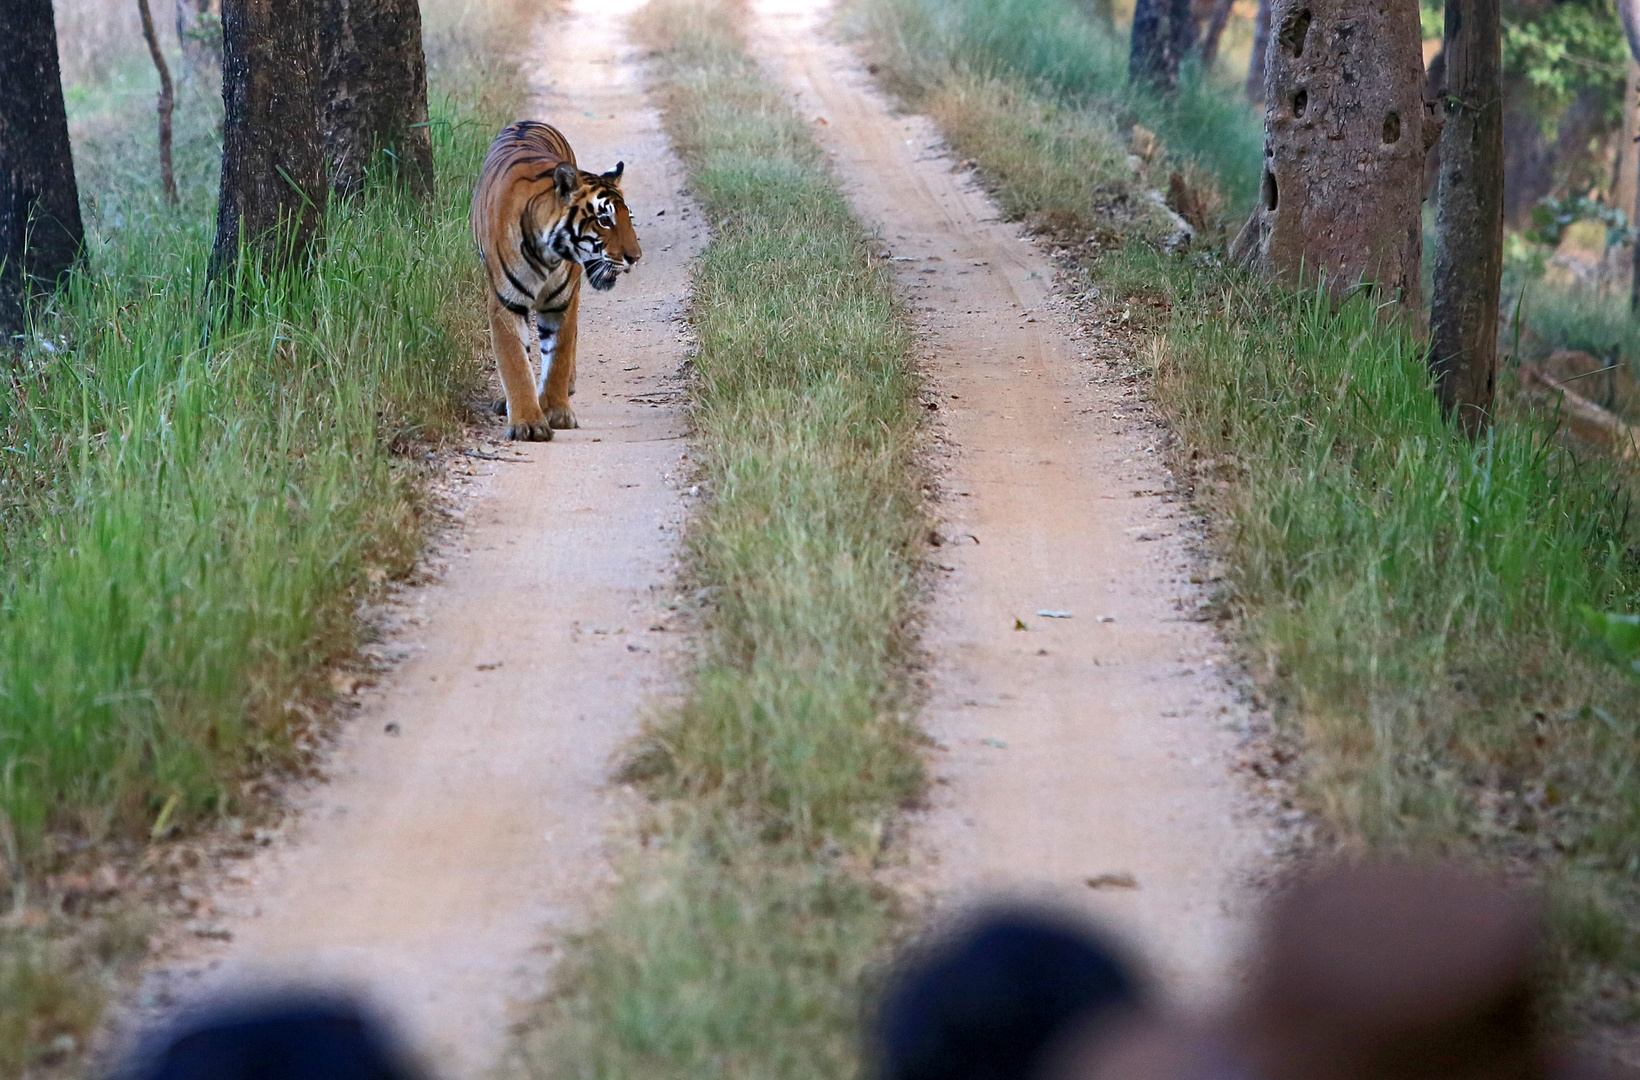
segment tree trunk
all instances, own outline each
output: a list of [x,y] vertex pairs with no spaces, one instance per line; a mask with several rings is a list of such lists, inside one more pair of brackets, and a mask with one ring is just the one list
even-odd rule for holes
[[[1634,146],[1633,136],[1640,133],[1640,123],[1636,124],[1636,132],[1630,133],[1629,113],[1636,105],[1636,61],[1640,61],[1640,0],[1617,0],[1618,11],[1630,49],[1630,74],[1628,94],[1625,101],[1625,135],[1624,160],[1628,161]],[[1631,313],[1640,313],[1640,242],[1636,242],[1634,253],[1631,290]],[[1631,214],[1631,226],[1640,227],[1640,202],[1629,202],[1623,206]],[[1637,167],[1634,173],[1637,185],[1640,185],[1640,153],[1633,156]]]
[[1259,0],[1254,27],[1254,37],[1251,49],[1246,87],[1246,95],[1251,102],[1263,102],[1265,98],[1265,86],[1267,67],[1267,55],[1270,32],[1270,0]]
[[176,29],[184,61],[182,70],[185,81],[192,72],[210,67],[220,68],[221,59],[220,42],[215,32],[214,24],[220,20],[220,0],[176,0]]
[[0,112],[0,332],[9,337],[23,328],[25,306],[31,291],[53,289],[77,261],[84,239],[62,88],[51,0],[0,0]]
[[163,199],[174,207],[179,201],[172,160],[174,93],[170,72],[158,40],[148,0],[137,0],[144,37],[160,81],[157,103],[159,158]]
[[1294,284],[1307,284],[1322,274],[1334,295],[1345,295],[1362,282],[1373,282],[1386,301],[1398,303],[1406,313],[1420,308],[1422,170],[1425,153],[1440,127],[1423,98],[1424,75],[1417,0],[1274,0],[1271,9],[1273,37],[1268,50],[1265,163],[1259,206],[1236,248],[1266,273]]
[[324,66],[321,122],[334,192],[344,197],[362,190],[368,169],[375,165],[387,166],[395,178],[415,197],[424,201],[432,196],[434,180],[426,89],[426,73],[417,0],[320,0],[320,47]]
[[1501,92],[1501,30],[1499,0],[1446,0],[1444,47],[1446,86],[1437,211],[1437,233],[1431,320],[1430,361],[1443,411],[1473,437],[1486,430],[1494,399],[1503,231],[1503,122]]
[[1640,63],[1631,57],[1628,62],[1623,104],[1621,140],[1618,147],[1616,175],[1612,187],[1612,206],[1624,210],[1631,226],[1636,225],[1636,209],[1640,196],[1640,144],[1640,88]]
[[1221,38],[1226,27],[1234,5],[1234,0],[1216,0],[1202,38],[1201,50],[1202,62],[1204,70],[1210,70],[1216,61]]
[[223,8],[224,38],[223,94],[225,106],[222,173],[216,237],[211,257],[210,277],[213,282],[231,278],[241,243],[254,251],[269,271],[306,254],[321,241],[328,194],[318,122],[318,81],[316,15],[312,0],[227,0]]
[[[1441,111],[1446,93],[1445,72],[1445,51],[1436,54],[1427,66],[1424,93],[1426,100],[1436,103],[1438,115],[1445,115]],[[1426,154],[1424,167],[1423,188],[1426,200],[1435,193],[1438,183],[1441,143],[1437,140]]]
[[1170,94],[1177,90],[1180,61],[1194,39],[1195,27],[1190,11],[1190,0],[1137,0],[1131,34],[1129,78],[1130,83],[1142,84],[1161,94]]

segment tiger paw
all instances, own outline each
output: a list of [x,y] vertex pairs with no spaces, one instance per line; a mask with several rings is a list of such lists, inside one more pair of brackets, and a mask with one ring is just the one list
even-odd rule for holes
[[522,441],[552,441],[553,432],[547,418],[543,417],[527,421],[515,421],[508,424],[506,436],[509,440]]
[[551,428],[565,430],[578,428],[578,422],[573,412],[568,406],[546,409],[546,422]]

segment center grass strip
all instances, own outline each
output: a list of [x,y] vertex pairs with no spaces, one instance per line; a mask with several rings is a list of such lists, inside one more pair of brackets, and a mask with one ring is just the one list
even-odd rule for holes
[[522,1062],[528,1072],[591,1077],[839,1077],[856,1072],[860,978],[895,930],[894,902],[870,880],[893,813],[921,790],[923,776],[903,673],[925,521],[913,445],[917,424],[908,332],[890,285],[801,121],[764,80],[734,26],[746,13],[732,2],[657,0],[643,14],[642,32],[655,49],[667,128],[715,235],[695,274],[691,315],[699,340],[692,385],[693,453],[710,499],[688,530],[689,589],[706,598],[698,658],[684,706],[648,729],[626,770],[657,802],[606,918],[572,950],[538,1030],[524,1039]]

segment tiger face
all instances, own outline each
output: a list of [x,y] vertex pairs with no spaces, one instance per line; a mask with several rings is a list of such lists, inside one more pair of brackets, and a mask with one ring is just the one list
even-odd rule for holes
[[554,170],[554,185],[558,197],[565,205],[565,215],[546,246],[560,257],[581,264],[592,287],[603,292],[613,287],[619,275],[630,270],[643,254],[619,185],[625,163],[604,174],[585,173],[566,161]]

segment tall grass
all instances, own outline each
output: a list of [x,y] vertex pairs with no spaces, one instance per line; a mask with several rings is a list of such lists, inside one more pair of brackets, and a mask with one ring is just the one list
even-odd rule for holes
[[250,306],[229,325],[213,333],[202,293],[210,215],[125,205],[116,220],[99,213],[91,263],[22,343],[0,411],[0,488],[8,497],[0,597],[0,724],[8,765],[0,779],[0,810],[27,849],[50,827],[101,836],[147,827],[167,802],[185,814],[226,805],[246,752],[272,752],[315,661],[351,640],[354,587],[368,564],[401,571],[417,549],[415,494],[388,448],[452,428],[475,384],[474,286],[461,218],[467,179],[482,156],[491,124],[448,112],[447,101],[434,127],[442,179],[440,203],[425,214],[388,196],[360,201],[332,215],[329,246],[309,273],[250,283]]
[[[76,161],[88,230],[86,263],[5,356],[0,396],[0,887],[19,907],[40,882],[104,839],[146,840],[157,825],[184,826],[240,807],[242,782],[288,761],[292,732],[327,689],[322,666],[359,643],[356,607],[375,582],[408,570],[422,543],[425,451],[460,428],[480,383],[482,297],[465,222],[470,186],[493,132],[513,116],[517,83],[492,60],[433,68],[432,125],[439,197],[420,207],[386,191],[332,207],[325,252],[301,273],[244,280],[243,304],[227,322],[205,301],[204,270],[214,228],[221,104],[201,85],[184,95],[177,119],[178,208],[159,201],[151,99],[115,82],[71,86]],[[112,966],[142,953],[142,934],[47,915],[43,934],[29,920],[0,923],[0,1077],[67,1061],[99,1014]],[[429,43],[444,41],[435,18]]]
[[[1297,768],[1308,802],[1345,847],[1477,853],[1554,885],[1569,1000],[1605,1019],[1624,1019],[1636,1005],[1630,973],[1640,967],[1640,844],[1640,694],[1585,638],[1579,611],[1640,604],[1640,567],[1629,477],[1610,463],[1574,459],[1524,411],[1508,407],[1485,441],[1471,446],[1439,416],[1418,343],[1359,300],[1339,306],[1314,294],[1291,294],[1223,267],[1215,252],[1164,255],[1151,228],[1126,228],[1112,196],[1149,181],[1121,176],[1122,132],[1109,116],[1136,107],[1109,46],[1084,61],[1104,74],[1072,77],[1054,63],[1055,41],[1089,38],[1058,0],[1013,0],[979,46],[963,23],[981,0],[958,0],[942,8],[957,30],[923,31],[913,0],[869,0],[874,48],[903,92],[931,108],[963,155],[974,157],[1007,209],[1046,228],[1066,220],[1120,237],[1121,244],[1088,247],[1078,288],[1124,304],[1150,332],[1155,394],[1185,444],[1183,463],[1213,516],[1226,572],[1220,586],[1247,663],[1302,748]],[[1224,106],[1184,97],[1169,108],[1195,117],[1167,129],[1152,176],[1192,160],[1215,168],[1224,190],[1239,191],[1242,156],[1203,158],[1193,133],[1225,120]],[[1099,183],[1076,182],[1082,164]]]
[[691,387],[692,451],[710,500],[687,530],[691,586],[709,597],[686,703],[648,728],[626,772],[660,801],[643,852],[628,860],[613,908],[566,961],[541,1031],[523,1043],[528,1072],[583,1076],[802,1078],[854,1073],[860,979],[894,927],[894,909],[866,872],[882,848],[889,816],[919,790],[922,776],[901,673],[924,524],[912,447],[917,415],[905,332],[888,277],[834,185],[823,158],[779,92],[765,84],[734,27],[743,12],[726,0],[656,0],[646,12],[645,35],[655,48],[667,129],[688,167],[691,190],[717,228],[696,272],[690,312],[699,341]]

